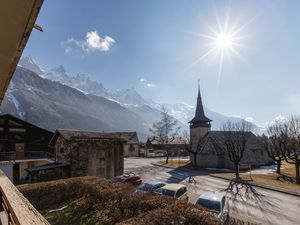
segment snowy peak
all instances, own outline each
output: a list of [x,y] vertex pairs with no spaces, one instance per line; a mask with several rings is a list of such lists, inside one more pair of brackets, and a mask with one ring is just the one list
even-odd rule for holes
[[52,72],[62,75],[67,75],[65,67],[61,65],[60,65],[56,67],[55,67],[52,69],[51,70]]
[[19,65],[34,72],[39,75],[39,76],[44,77],[45,73],[45,72],[36,62],[31,55],[28,56],[23,58],[19,61]]
[[113,93],[113,97],[119,101],[120,102],[124,104],[137,105],[144,105],[149,103],[133,88],[129,88],[131,89],[118,90]]

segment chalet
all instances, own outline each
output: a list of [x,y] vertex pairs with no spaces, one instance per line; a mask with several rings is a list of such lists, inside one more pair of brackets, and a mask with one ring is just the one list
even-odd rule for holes
[[178,137],[180,138],[175,138],[171,139],[166,143],[162,143],[155,137],[151,137],[150,139],[149,137],[146,143],[146,155],[152,154],[157,155],[164,155],[168,154],[172,156],[182,155],[186,155],[188,154],[187,149],[187,144],[185,139]]
[[5,114],[7,115],[0,115],[0,169],[5,172],[10,179],[15,182],[26,179],[27,175],[25,169],[32,168],[30,167],[46,164],[54,160],[51,149],[48,144],[52,137],[53,133],[11,115]]
[[[207,117],[204,112],[200,91],[200,89],[198,86],[198,94],[196,110],[194,118],[190,122],[190,133],[191,147],[194,152],[197,152],[196,157],[196,162],[198,167],[209,168],[224,168],[233,169],[234,167],[233,163],[229,159],[226,148],[225,143],[228,131],[211,131],[211,124],[212,120]],[[240,164],[246,167],[250,166],[250,165],[254,167],[271,163],[273,161],[268,156],[263,143],[261,139],[251,132],[245,132],[243,135],[247,141],[245,150],[242,158]],[[203,144],[201,151],[197,151],[197,147],[196,146],[200,139]],[[193,163],[195,162],[194,156],[196,155],[192,154],[190,156]]]
[[70,177],[85,176],[97,176],[107,178],[115,177],[122,174],[124,169],[124,160],[123,145],[127,142],[117,133],[110,133],[96,132],[72,130],[57,130],[50,142],[50,146],[54,148],[56,160],[59,163],[69,164],[70,168]]

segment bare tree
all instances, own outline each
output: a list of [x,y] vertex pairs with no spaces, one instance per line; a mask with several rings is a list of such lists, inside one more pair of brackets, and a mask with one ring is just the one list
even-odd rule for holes
[[190,137],[187,131],[183,135],[185,142],[185,148],[191,155],[192,153],[193,158],[193,162],[192,163],[195,168],[199,167],[198,166],[197,161],[197,155],[202,152],[205,148],[206,144],[208,143],[208,139],[203,138],[203,137],[198,139],[196,143],[193,143],[190,139]]
[[226,147],[226,152],[230,161],[234,164],[235,173],[236,179],[239,179],[239,166],[240,162],[243,157],[246,147],[246,145],[251,134],[250,132],[253,130],[253,125],[247,121],[235,122],[234,122],[229,121],[224,124],[223,125],[222,130],[225,131],[224,134],[224,143]]
[[[164,106],[162,109],[161,116],[161,120],[153,124],[151,129],[150,130],[150,131],[157,139],[160,144],[167,144],[171,141],[175,139],[175,138],[178,134],[180,128],[177,124],[177,120],[170,116],[166,108]],[[170,154],[169,150],[167,148],[167,154],[166,163],[168,163],[169,158]]]
[[285,158],[286,150],[287,146],[288,136],[287,134],[288,130],[286,124],[282,122],[276,122],[276,123],[268,127],[267,132],[270,138],[264,137],[267,152],[270,158],[276,162],[277,166],[277,171],[276,169],[277,174],[281,174],[281,166],[282,162]]
[[300,185],[300,175],[299,171],[300,163],[300,117],[296,117],[292,116],[287,125],[288,129],[288,140],[285,157],[286,162],[290,163],[295,165],[296,175],[296,183]]

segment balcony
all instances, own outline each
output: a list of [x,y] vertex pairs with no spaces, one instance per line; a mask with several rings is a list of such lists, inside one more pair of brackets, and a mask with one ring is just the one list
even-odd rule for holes
[[52,154],[46,151],[25,151],[23,152],[1,152],[0,155],[0,162],[7,161],[11,161],[32,160],[45,159],[54,162],[55,160],[55,156]]
[[48,221],[34,208],[31,204],[18,190],[5,175],[0,169],[0,202],[2,206],[2,211],[0,206],[0,221],[0,225],[50,225]]

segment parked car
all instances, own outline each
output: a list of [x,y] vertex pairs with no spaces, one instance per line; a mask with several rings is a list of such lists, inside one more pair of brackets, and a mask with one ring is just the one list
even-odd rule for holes
[[228,213],[229,211],[227,201],[226,203],[226,198],[224,194],[219,192],[206,192],[200,196],[196,202],[196,204],[197,204],[204,207],[208,209],[216,214],[216,218],[218,221],[222,222],[222,225],[228,218]]
[[124,183],[129,184],[135,186],[137,186],[141,184],[142,183],[142,179],[137,175],[133,173],[124,173],[123,175],[119,176],[116,177],[111,179],[113,181],[111,182],[120,183]]
[[160,181],[156,180],[147,180],[145,181],[137,187],[137,190],[142,192],[144,193],[153,192],[157,189],[162,187],[166,185],[166,184]]
[[186,186],[181,184],[177,184],[171,183],[172,184],[167,184],[164,186],[154,191],[156,193],[162,194],[168,196],[173,197],[179,200],[188,200],[187,190]]

